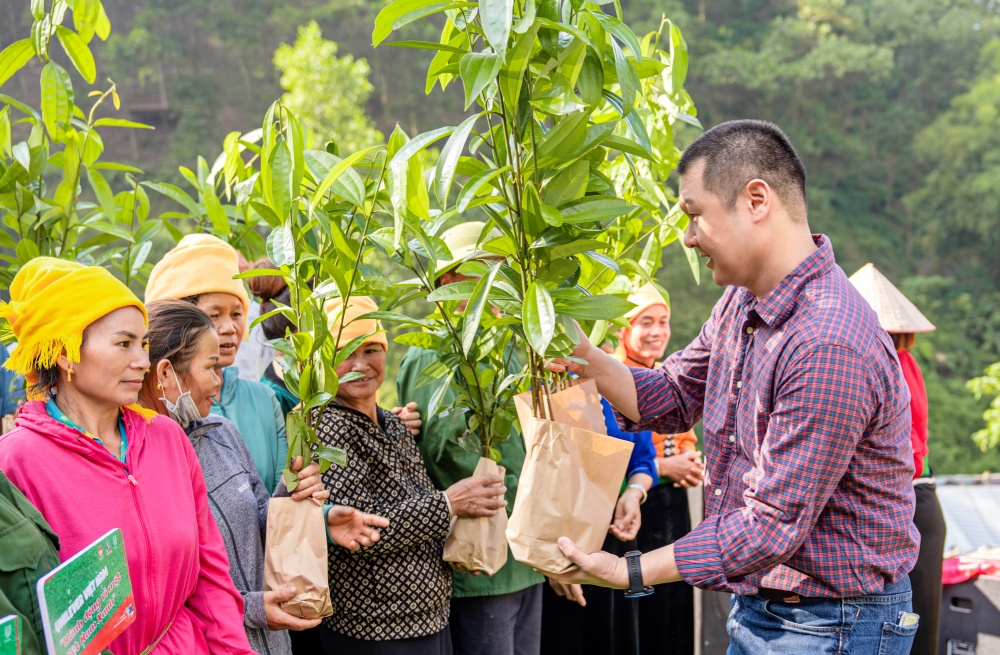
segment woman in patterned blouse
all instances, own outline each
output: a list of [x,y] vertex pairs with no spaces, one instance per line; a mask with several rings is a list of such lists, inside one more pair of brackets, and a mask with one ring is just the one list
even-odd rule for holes
[[338,298],[327,305],[332,332],[341,345],[366,334],[371,336],[336,368],[339,377],[358,371],[362,377],[340,384],[336,398],[317,420],[317,432],[324,444],[344,449],[349,457],[347,467],[332,467],[322,476],[331,493],[330,501],[388,517],[391,526],[382,531],[380,540],[369,548],[353,553],[345,549],[329,549],[330,587],[334,613],[323,621],[321,639],[324,654],[452,655],[448,624],[452,574],[442,560],[443,542],[454,516],[490,517],[506,505],[502,476],[464,479],[443,492],[436,490],[430,480],[413,436],[397,416],[377,405],[377,391],[384,380],[387,339],[375,321],[356,317],[378,309],[373,300],[352,297],[345,312]]

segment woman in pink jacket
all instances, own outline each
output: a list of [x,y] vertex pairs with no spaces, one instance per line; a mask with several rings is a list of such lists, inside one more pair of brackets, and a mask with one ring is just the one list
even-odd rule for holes
[[20,410],[15,429],[0,439],[0,468],[40,511],[60,538],[60,558],[64,561],[114,527],[122,530],[136,605],[136,621],[109,646],[116,655],[171,654],[253,655],[243,628],[243,603],[231,580],[225,547],[208,505],[204,479],[197,458],[185,434],[175,422],[135,405],[149,361],[145,346],[147,319],[143,304],[106,270],[49,258],[36,258],[23,267],[11,284],[11,303],[0,303],[0,313],[9,321],[19,345],[6,366],[27,376],[31,401]]

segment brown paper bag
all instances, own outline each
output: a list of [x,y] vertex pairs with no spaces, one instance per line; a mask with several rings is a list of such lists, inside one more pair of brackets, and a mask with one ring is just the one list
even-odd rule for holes
[[296,502],[290,498],[273,498],[269,503],[265,544],[264,591],[276,591],[292,586],[297,590],[296,596],[281,605],[282,609],[292,615],[306,619],[313,619],[333,615],[333,610],[329,591],[327,539],[322,503],[314,498]]
[[[599,550],[607,535],[633,446],[631,442],[607,436],[599,399],[593,381],[584,381],[568,389],[549,396],[542,409],[544,413],[571,421],[577,425],[531,416],[529,395],[526,414],[519,409],[527,451],[513,511],[508,524],[507,536],[514,559],[546,573],[563,573],[577,568],[562,553],[556,542],[560,536],[567,536],[586,552]],[[582,423],[600,428],[600,432],[576,426]],[[589,403],[596,403],[589,407],[582,404],[590,393]]]
[[[543,408],[543,412],[551,411],[551,416],[543,416],[557,422],[606,435],[607,431],[600,395],[594,380],[588,378],[574,379],[561,390],[548,395],[549,401],[548,406]],[[533,416],[531,391],[514,396],[515,406],[522,429],[528,423],[527,419]]]
[[[453,527],[444,544],[444,561],[460,564],[469,571],[479,571],[491,576],[506,564],[508,553],[506,531],[508,520],[506,509],[501,509],[494,517],[459,517],[455,519]],[[482,477],[499,474],[498,464],[489,458],[481,457],[472,477]]]

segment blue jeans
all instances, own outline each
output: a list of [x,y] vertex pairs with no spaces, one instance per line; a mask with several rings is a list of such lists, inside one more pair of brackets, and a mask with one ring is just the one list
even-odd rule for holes
[[727,623],[730,645],[726,655],[905,655],[909,653],[918,625],[899,626],[899,612],[911,612],[911,590],[909,580],[905,575],[900,581],[886,585],[883,593],[843,599],[803,599],[797,604],[762,599],[758,596],[733,596],[731,612]]

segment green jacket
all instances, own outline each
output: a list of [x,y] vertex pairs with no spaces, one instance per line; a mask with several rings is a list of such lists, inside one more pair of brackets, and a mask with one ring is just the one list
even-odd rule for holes
[[36,590],[37,580],[60,564],[58,538],[41,514],[11,482],[0,471],[0,540],[3,544],[0,554],[0,617],[16,614],[21,616],[23,629],[22,650],[23,655],[44,655],[46,650]]
[[[418,445],[432,481],[439,489],[445,489],[472,474],[479,459],[477,455],[467,451],[459,445],[457,439],[466,429],[465,418],[458,416],[424,416]],[[491,577],[457,574],[453,576],[453,596],[458,597],[494,596],[516,592],[542,582],[544,578],[528,567],[514,560],[509,551],[506,566]],[[415,401],[424,413],[434,390],[434,385],[416,386],[420,373],[437,358],[437,352],[411,346],[402,361],[396,381],[400,404]],[[506,470],[508,514],[513,508],[519,475],[524,462],[525,448],[519,432],[512,430],[511,436],[500,445],[501,464]],[[454,400],[455,392],[449,389],[441,403],[445,405]]]

